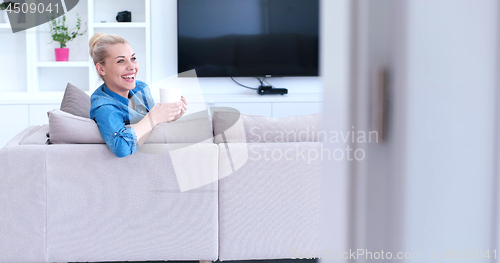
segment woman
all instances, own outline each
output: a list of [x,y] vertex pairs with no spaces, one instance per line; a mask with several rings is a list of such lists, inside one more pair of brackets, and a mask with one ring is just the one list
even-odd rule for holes
[[[118,157],[124,157],[134,153],[139,147],[138,141],[146,137],[157,124],[174,121],[181,117],[187,109],[187,102],[184,97],[177,103],[155,104],[148,86],[143,82],[135,80],[139,67],[135,54],[126,40],[119,36],[96,33],[89,41],[90,56],[93,60],[98,74],[104,82],[91,96],[91,106],[90,117],[96,121],[105,142],[112,152]],[[129,124],[134,124],[128,128],[124,126]]]

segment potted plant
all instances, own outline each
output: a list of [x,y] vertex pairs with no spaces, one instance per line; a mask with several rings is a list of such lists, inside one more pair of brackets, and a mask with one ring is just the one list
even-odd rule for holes
[[66,43],[74,39],[78,36],[85,34],[87,30],[80,32],[81,26],[81,18],[77,13],[77,19],[76,28],[69,30],[66,24],[66,16],[64,15],[58,18],[52,19],[50,23],[50,28],[52,35],[53,41],[49,43],[58,42],[60,43],[60,48],[55,48],[56,61],[68,61],[69,54],[69,50],[66,46]]
[[4,24],[5,23],[9,23],[8,12],[7,14],[7,9],[14,10],[14,7],[19,5],[19,3],[12,2],[10,1],[5,1],[7,2],[0,3],[0,10],[1,15],[0,15],[3,19]]

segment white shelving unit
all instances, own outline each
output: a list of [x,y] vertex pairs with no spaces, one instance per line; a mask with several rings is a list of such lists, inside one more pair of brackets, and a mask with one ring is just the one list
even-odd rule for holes
[[77,61],[59,62],[56,61],[52,62],[37,62],[36,65],[38,67],[89,67],[89,61]]
[[[64,62],[56,62],[53,54],[54,44],[48,44],[48,25],[42,25],[26,30],[26,91],[22,93],[30,97],[34,94],[43,93],[53,94],[58,92],[63,93],[66,82],[79,82],[78,87],[87,92],[91,93],[101,84],[99,80],[92,61],[88,55],[88,42],[95,32],[101,32],[120,35],[128,41],[139,56],[140,69],[138,79],[151,83],[151,45],[150,0],[137,0],[125,2],[122,11],[127,9],[132,12],[132,22],[119,23],[110,19],[116,16],[115,9],[101,7],[106,4],[120,10],[121,2],[114,0],[81,0],[77,6],[78,11],[71,10],[65,15],[74,19],[75,13],[78,12],[82,19],[82,30],[87,21],[87,34],[67,43],[79,42],[78,48],[70,47],[70,61]],[[7,23],[0,23],[0,30],[10,30],[11,26]],[[101,18],[109,18],[108,21],[95,21],[96,15]],[[71,29],[75,23],[67,20]],[[49,80],[54,82],[54,88],[48,84]],[[75,52],[77,61],[71,61]],[[135,22],[134,17],[140,18]],[[135,37],[138,33],[141,37]],[[97,3],[99,7],[95,8]]]
[[135,22],[125,23],[121,23],[115,22],[117,23],[94,23],[94,28],[146,28],[147,26],[147,24],[143,22]]

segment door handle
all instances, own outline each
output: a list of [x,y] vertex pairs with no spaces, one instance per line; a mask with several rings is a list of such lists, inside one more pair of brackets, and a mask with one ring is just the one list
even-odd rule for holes
[[376,68],[374,76],[374,86],[372,121],[373,119],[372,125],[373,129],[378,132],[380,142],[384,142],[387,138],[387,132],[388,110],[388,69],[384,66],[380,66]]

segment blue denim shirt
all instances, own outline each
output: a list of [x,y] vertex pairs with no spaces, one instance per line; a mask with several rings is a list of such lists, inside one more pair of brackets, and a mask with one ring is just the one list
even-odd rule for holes
[[140,81],[136,81],[136,85],[134,89],[129,91],[129,98],[126,98],[113,92],[104,83],[91,95],[91,103],[90,118],[96,122],[103,138],[110,150],[118,157],[125,157],[137,151],[139,147],[138,143],[138,139],[133,128],[128,128],[124,125],[134,124],[140,121],[149,111],[155,105],[148,85]]

